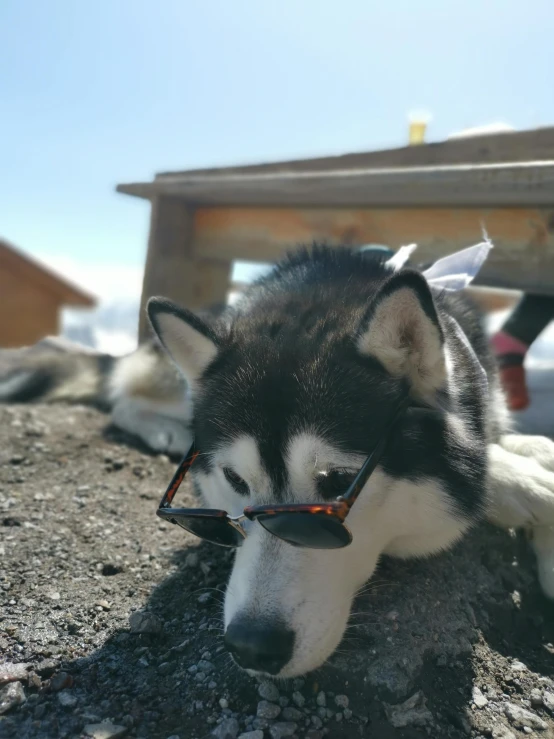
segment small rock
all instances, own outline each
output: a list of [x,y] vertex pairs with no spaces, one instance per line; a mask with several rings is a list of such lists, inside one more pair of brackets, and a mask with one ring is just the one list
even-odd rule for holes
[[77,697],[73,693],[68,690],[62,690],[57,696],[59,702],[63,707],[72,708],[76,706],[78,701]]
[[254,731],[249,731],[242,733],[238,736],[238,739],[264,739],[264,732],[261,730],[252,730]]
[[222,709],[227,709],[229,705],[228,701],[224,698],[222,698],[219,700],[219,704]]
[[239,726],[238,721],[234,718],[225,718],[219,725],[215,727],[211,734],[211,735],[217,739],[236,739],[239,732]]
[[257,710],[257,717],[261,719],[265,719],[270,720],[274,719],[280,714],[282,709],[279,705],[272,703],[266,700],[263,700],[258,703]]
[[197,553],[196,552],[192,552],[188,554],[187,555],[185,559],[185,567],[188,567],[193,568],[197,566],[199,561],[199,557]]
[[352,718],[353,712],[349,709],[347,708],[343,710],[343,715],[346,720],[350,720]]
[[261,698],[271,702],[275,702],[279,700],[280,695],[277,686],[273,682],[269,681],[262,681],[258,687],[258,693]]
[[489,701],[483,694],[481,690],[475,685],[472,692],[473,701],[477,708],[482,708],[487,705]]
[[296,708],[288,706],[283,708],[282,714],[282,718],[287,722],[292,721],[297,721],[301,720],[304,716],[304,714]]
[[431,723],[433,719],[432,715],[426,706],[426,699],[422,691],[418,691],[402,704],[392,705],[384,703],[385,710],[388,719],[394,728],[403,728],[407,726],[421,726]]
[[496,725],[492,730],[492,739],[516,739],[516,735],[507,727],[503,725]]
[[554,715],[554,693],[550,691],[546,690],[542,696],[542,703],[547,710]]
[[269,730],[272,739],[284,739],[293,736],[297,728],[297,724],[290,722],[279,722],[272,725]]
[[530,702],[533,706],[539,706],[543,705],[543,697],[541,692],[537,687],[531,691],[529,698]]
[[299,691],[295,691],[292,695],[292,699],[295,704],[300,708],[302,708],[305,704],[305,698]]
[[323,724],[323,723],[319,717],[315,715],[311,715],[311,723],[318,729],[322,728]]
[[544,730],[548,728],[547,724],[537,715],[513,703],[506,703],[504,707],[504,713],[513,725],[517,728],[523,729],[525,725],[537,730]]
[[0,666],[0,686],[10,682],[19,681],[26,679],[29,673],[28,671],[31,666],[29,663],[5,663]]
[[200,595],[197,599],[198,603],[202,604],[206,604],[210,599],[211,597],[211,593],[209,592],[205,592]]
[[533,731],[530,727],[526,726],[523,727],[523,732],[528,735],[533,733]]
[[340,708],[348,708],[349,704],[349,698],[345,695],[340,694],[335,696],[335,704]]
[[517,672],[522,672],[527,670],[527,668],[525,664],[517,660],[512,663],[511,667],[512,671]]
[[94,739],[116,739],[125,735],[128,731],[127,727],[120,725],[116,725],[109,721],[104,721],[104,722],[93,724],[87,724],[84,728],[84,733],[91,736]]
[[5,713],[12,708],[22,704],[27,700],[21,682],[16,681],[8,684],[0,691],[0,715]]
[[155,614],[145,611],[134,611],[129,618],[130,631],[135,634],[144,633],[156,634],[162,631],[162,622]]
[[106,611],[109,611],[111,607],[107,600],[102,600],[97,603],[97,605]]
[[322,707],[326,706],[326,698],[325,693],[324,691],[320,691],[316,697],[316,701],[317,705]]
[[53,676],[50,681],[50,689],[54,692],[58,692],[66,688],[70,688],[73,684],[73,680],[72,676],[67,673],[62,671]]

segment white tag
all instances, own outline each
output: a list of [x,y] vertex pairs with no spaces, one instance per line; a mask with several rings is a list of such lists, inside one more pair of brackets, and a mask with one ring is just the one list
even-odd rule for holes
[[[452,291],[458,291],[463,289],[471,283],[481,268],[493,246],[485,233],[485,240],[480,243],[439,259],[429,268],[423,274],[431,286],[438,287]],[[401,247],[387,263],[391,267],[396,271],[403,267],[417,247],[416,244]]]

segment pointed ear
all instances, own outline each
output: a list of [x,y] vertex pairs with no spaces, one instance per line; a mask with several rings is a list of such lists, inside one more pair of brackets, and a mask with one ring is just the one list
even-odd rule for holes
[[444,337],[430,289],[424,277],[416,271],[404,270],[389,279],[374,298],[361,324],[357,339],[357,347],[361,354],[374,357],[395,377],[405,378],[417,395],[427,399],[445,385],[447,375],[444,352]]
[[193,387],[199,378],[217,354],[219,348],[218,343],[219,339],[210,326],[193,313],[176,305],[167,299],[156,297],[149,300],[147,306],[148,317],[155,333],[170,356],[184,376],[189,386]]

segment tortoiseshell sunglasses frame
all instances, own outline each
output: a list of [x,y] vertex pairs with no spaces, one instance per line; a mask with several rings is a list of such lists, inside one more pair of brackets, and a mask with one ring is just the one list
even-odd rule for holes
[[[207,540],[221,546],[238,547],[248,535],[240,523],[244,518],[254,522],[258,517],[268,518],[290,513],[331,516],[342,528],[341,535],[333,546],[314,546],[314,548],[339,548],[349,545],[352,540],[352,534],[344,522],[366,483],[380,461],[395,426],[409,404],[409,400],[405,399],[400,405],[391,420],[387,425],[378,443],[368,456],[345,493],[329,503],[318,503],[247,506],[241,515],[232,518],[225,510],[200,508],[172,508],[171,504],[186,475],[199,455],[194,443],[179,465],[157,509],[158,516],[175,524],[179,524],[179,519],[209,519],[215,523],[219,520],[232,527],[241,538],[237,538],[237,544],[225,544],[211,539]],[[272,534],[287,541],[287,539],[270,530]],[[309,548],[310,544],[295,544]]]

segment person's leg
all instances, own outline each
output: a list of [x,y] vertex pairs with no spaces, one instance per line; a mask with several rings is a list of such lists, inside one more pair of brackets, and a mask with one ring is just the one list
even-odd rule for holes
[[524,359],[529,348],[554,317],[554,297],[525,294],[521,300],[500,330],[492,338],[492,344],[499,363],[501,381],[507,397],[508,404],[511,410],[522,410],[528,406],[529,398],[525,380]]

